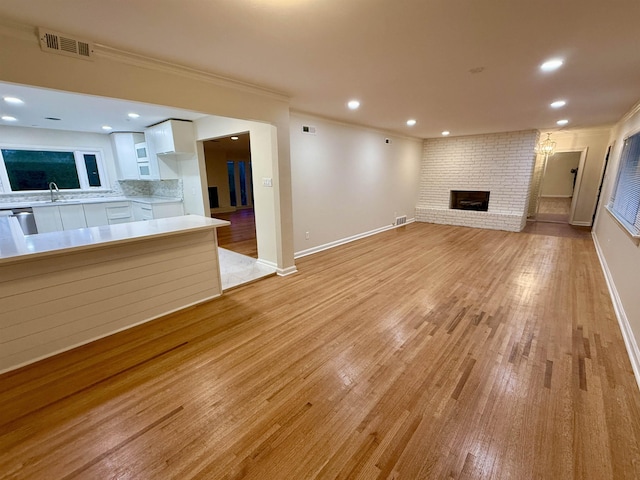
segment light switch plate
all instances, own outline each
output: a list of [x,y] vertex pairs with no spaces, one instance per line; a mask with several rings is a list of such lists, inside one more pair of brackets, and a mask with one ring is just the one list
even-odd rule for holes
[[272,178],[263,177],[262,182],[263,186],[266,187],[272,187],[273,185]]

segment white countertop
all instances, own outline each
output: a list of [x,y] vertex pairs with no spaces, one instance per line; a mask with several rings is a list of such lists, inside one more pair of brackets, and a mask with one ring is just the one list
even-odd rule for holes
[[62,254],[104,246],[141,241],[151,238],[175,235],[201,230],[205,230],[230,225],[230,222],[196,215],[186,215],[182,216],[143,221],[38,234],[25,236],[22,231],[16,218],[10,217],[0,217],[0,264],[32,259],[38,257]]
[[77,204],[105,203],[127,201],[149,204],[160,204],[182,202],[182,198],[162,197],[146,197],[122,196],[112,197],[92,197],[68,199],[61,199],[55,202],[47,201],[34,201],[4,202],[0,201],[0,209],[22,208],[35,207],[57,206]]

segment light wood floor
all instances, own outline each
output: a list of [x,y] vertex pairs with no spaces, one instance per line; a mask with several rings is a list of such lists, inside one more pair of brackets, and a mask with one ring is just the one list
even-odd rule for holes
[[220,213],[212,214],[212,217],[230,221],[232,225],[217,229],[218,241],[219,246],[238,253],[254,258],[258,258],[255,222],[254,209],[242,209],[229,213]]
[[563,223],[568,225],[570,218],[572,198],[560,197],[540,197],[539,202],[539,207],[537,217],[537,222]]
[[640,398],[591,239],[522,234],[426,224],[412,224],[298,260],[299,274],[271,278],[235,290],[214,301],[119,334],[0,377],[0,477],[8,479],[348,479],[640,479]]

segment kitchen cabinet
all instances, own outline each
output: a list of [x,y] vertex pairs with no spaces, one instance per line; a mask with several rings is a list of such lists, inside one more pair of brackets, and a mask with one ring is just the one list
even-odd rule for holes
[[85,216],[86,221],[88,227],[93,227],[97,226],[108,225],[109,223],[107,216],[106,207],[107,203],[88,203],[83,205]]
[[158,201],[157,199],[148,199],[144,200],[130,200],[81,203],[68,205],[54,205],[32,206],[38,233],[42,233],[108,225],[138,221],[180,216],[184,215],[183,204],[181,200]]
[[169,120],[145,129],[145,137],[150,160],[151,177],[155,179],[180,179],[180,160],[187,157],[192,157],[196,155],[195,133],[192,122],[177,120]]
[[184,214],[182,201],[160,203],[152,203],[152,204],[141,202],[132,201],[133,220],[138,221],[181,216]]
[[86,228],[87,225],[84,212],[83,205],[79,204],[75,204],[71,205],[62,205],[58,206],[62,223],[63,230],[68,230],[82,228]]
[[195,135],[192,121],[168,120],[150,127],[145,130],[145,135],[148,142],[152,143],[156,154],[195,154]]
[[56,231],[68,230],[87,227],[84,210],[82,204],[74,204],[72,205],[50,205],[33,207],[33,211],[38,233],[46,233]]
[[58,206],[52,205],[50,206],[41,206],[33,207],[33,211],[38,233],[45,233],[63,230],[62,220]]
[[145,141],[145,137],[143,133],[123,132],[117,132],[110,135],[117,167],[118,179],[122,180],[141,179],[135,145]]
[[105,204],[106,215],[108,220],[108,225],[131,222],[133,219],[130,202],[128,201],[121,202],[113,202]]

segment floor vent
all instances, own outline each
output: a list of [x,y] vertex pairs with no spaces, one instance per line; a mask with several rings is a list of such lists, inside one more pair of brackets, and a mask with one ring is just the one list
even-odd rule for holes
[[396,217],[395,224],[396,226],[406,224],[407,220],[406,214],[405,216]]
[[91,42],[72,37],[68,35],[41,28],[39,28],[39,34],[40,46],[43,51],[90,60],[92,60],[93,46]]

